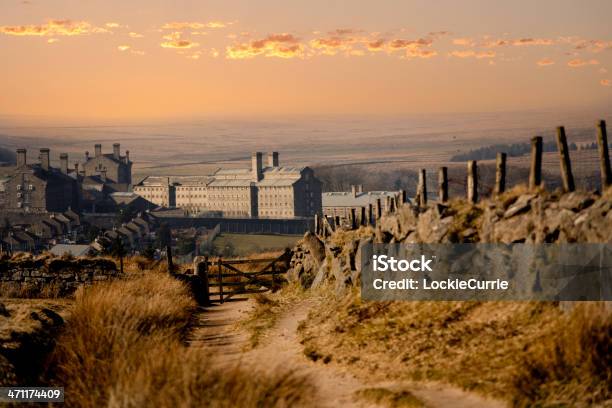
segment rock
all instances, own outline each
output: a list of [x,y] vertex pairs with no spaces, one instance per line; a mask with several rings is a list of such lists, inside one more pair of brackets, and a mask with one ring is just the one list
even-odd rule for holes
[[324,262],[320,267],[312,283],[311,288],[317,288],[319,287],[327,280],[328,276],[328,268],[327,266]]
[[577,212],[581,211],[586,208],[592,205],[596,201],[592,194],[583,192],[571,192],[573,193],[564,194],[560,199],[558,204],[561,208]]
[[531,205],[531,200],[536,196],[533,194],[528,194],[522,195],[508,208],[504,214],[503,218],[509,218],[526,211],[530,209]]
[[310,255],[319,263],[322,262],[325,257],[325,247],[322,241],[317,237],[309,231],[304,234],[303,242],[304,248],[309,251]]

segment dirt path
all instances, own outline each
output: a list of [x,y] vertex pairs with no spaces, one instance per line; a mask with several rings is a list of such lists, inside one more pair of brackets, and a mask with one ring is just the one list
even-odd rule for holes
[[435,384],[418,384],[411,382],[399,383],[395,382],[369,383],[360,380],[349,372],[337,365],[310,361],[304,354],[297,333],[298,324],[306,318],[309,310],[316,303],[312,300],[303,301],[286,311],[266,336],[262,346],[246,351],[248,343],[248,334],[236,328],[236,323],[253,309],[253,304],[250,300],[242,302],[231,302],[205,309],[198,315],[199,323],[190,340],[192,347],[206,346],[215,354],[217,364],[224,365],[246,362],[263,363],[258,365],[273,370],[277,367],[290,368],[301,374],[306,374],[311,378],[317,390],[316,407],[369,407],[377,405],[356,398],[355,393],[361,389],[377,388],[408,391],[424,403],[427,407],[440,408],[504,407],[504,404],[445,385]]

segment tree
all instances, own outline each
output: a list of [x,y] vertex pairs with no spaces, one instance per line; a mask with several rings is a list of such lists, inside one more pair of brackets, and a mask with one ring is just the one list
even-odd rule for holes
[[155,256],[155,250],[152,245],[153,244],[149,244],[143,251],[142,254],[144,257],[150,260],[153,260]]

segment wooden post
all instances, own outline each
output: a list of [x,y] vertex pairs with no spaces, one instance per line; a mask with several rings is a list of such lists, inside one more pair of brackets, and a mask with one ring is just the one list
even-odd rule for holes
[[387,213],[389,213],[391,208],[391,197],[387,195],[385,198],[385,206],[384,211]]
[[439,186],[438,195],[438,201],[442,203],[448,201],[448,171],[447,167],[440,167],[438,174],[438,182]]
[[476,203],[478,199],[477,173],[477,162],[473,160],[467,162],[467,198],[468,202],[472,203]]
[[543,140],[541,136],[536,136],[531,139],[531,159],[530,163],[529,184],[529,189],[533,190],[541,185],[542,179],[542,158]]
[[426,176],[426,170],[422,168],[419,172],[418,184],[417,189],[417,195],[416,199],[418,207],[425,207],[427,203],[427,199]]
[[389,211],[390,213],[394,213],[395,212],[397,207],[396,202],[396,198],[397,197],[393,196],[389,198]]
[[368,225],[374,225],[375,223],[375,221],[373,219],[373,205],[370,203],[369,202],[367,209],[367,219]]
[[380,198],[379,197],[376,201],[376,209],[375,207],[376,213],[376,220],[379,220],[382,216],[382,203]]
[[171,245],[167,245],[166,249],[167,255],[167,263],[168,273],[172,274],[174,269]]
[[563,187],[565,192],[571,192],[575,190],[574,178],[572,173],[571,164],[568,146],[564,127],[562,126],[557,128],[557,145],[559,152],[560,158],[561,178],[562,176]]
[[506,157],[507,157],[506,153],[499,152],[501,153],[497,153],[496,162],[496,172],[495,187],[494,191],[495,195],[501,194],[505,191],[506,183]]
[[403,205],[407,203],[407,194],[406,190],[402,190],[404,189],[400,190],[400,196],[401,204]]
[[360,223],[362,226],[366,226],[368,225],[366,215],[366,209],[365,207],[361,207],[360,219]]
[[350,222],[351,230],[355,230],[357,228],[356,215],[356,210],[355,208],[351,208],[350,211]]
[[202,283],[202,297],[204,304],[209,304],[210,302],[209,288],[208,269],[208,257],[205,257],[203,262],[197,264],[196,274],[200,279]]
[[340,216],[335,216],[334,222],[335,226],[335,230],[337,230],[342,227],[341,226]]
[[601,185],[602,193],[604,189],[612,184],[612,173],[609,154],[606,123],[604,120],[600,120],[597,125],[598,130],[597,135],[597,141],[599,153],[600,163]]
[[319,223],[320,223],[318,214],[315,214],[314,217],[314,234],[317,236],[321,235],[320,234],[320,227]]
[[219,258],[217,263],[218,267],[218,275],[219,295],[219,299],[221,304],[224,303],[223,296],[223,286],[222,265],[222,260],[223,259]]

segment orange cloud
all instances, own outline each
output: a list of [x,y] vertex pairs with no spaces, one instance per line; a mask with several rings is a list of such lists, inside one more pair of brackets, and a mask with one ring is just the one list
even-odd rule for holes
[[537,65],[542,67],[545,66],[549,66],[555,64],[555,63],[552,59],[548,58],[543,58],[537,62]]
[[119,45],[117,48],[118,50],[123,52],[126,51],[130,50],[131,48],[131,46],[127,45]]
[[607,87],[608,87],[612,86],[612,81],[609,79],[602,79],[600,82],[601,85]]
[[476,43],[473,39],[469,38],[457,38],[452,40],[453,45],[466,46],[472,47],[476,45]]
[[107,29],[93,26],[90,22],[82,21],[74,22],[70,20],[49,20],[46,24],[38,25],[1,26],[0,27],[0,33],[15,36],[73,36],[86,35],[94,33],[108,33]]
[[133,32],[128,33],[129,37],[134,38],[142,38],[145,36],[139,33]]
[[236,44],[226,47],[226,57],[229,59],[246,59],[261,56],[283,58],[304,58],[304,46],[299,39],[291,34],[283,33],[281,34],[272,34],[262,39],[257,40],[253,40],[247,43]]
[[467,50],[463,51],[453,51],[448,55],[459,58],[467,58],[486,59],[495,58],[497,52],[493,51],[479,51],[479,52],[472,50]]
[[188,40],[181,37],[183,35],[179,32],[175,32],[170,34],[163,36],[164,41],[159,45],[163,48],[174,49],[189,49],[198,47],[199,43]]
[[173,22],[165,23],[161,28],[165,30],[184,30],[189,29],[194,30],[198,30],[206,28],[224,28],[233,23],[230,22],[213,21],[204,23],[198,22]]
[[381,39],[377,39],[369,42],[368,41],[366,45],[369,51],[378,51],[383,50],[385,44],[385,40]]
[[584,50],[589,51],[594,53],[598,53],[607,50],[612,50],[612,41],[594,40],[586,40],[578,39],[574,40],[575,50]]
[[595,59],[588,60],[584,60],[579,58],[571,60],[566,64],[570,67],[575,68],[592,65],[599,65],[599,61]]

